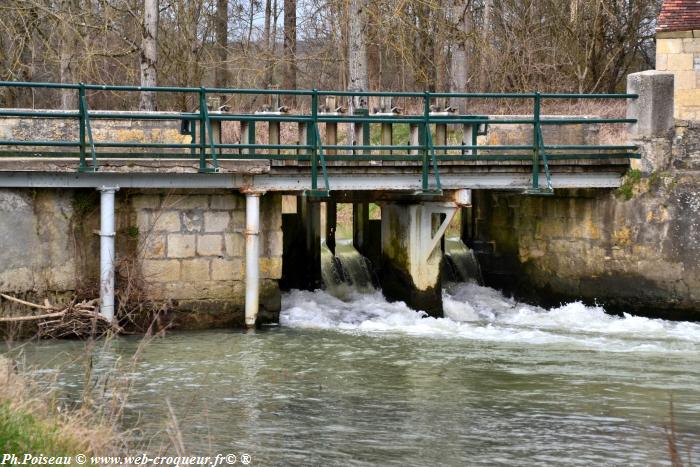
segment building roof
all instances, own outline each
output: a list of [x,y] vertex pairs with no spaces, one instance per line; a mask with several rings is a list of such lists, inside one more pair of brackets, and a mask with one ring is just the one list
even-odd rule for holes
[[657,23],[656,32],[668,32],[700,30],[700,0],[664,0],[664,1]]

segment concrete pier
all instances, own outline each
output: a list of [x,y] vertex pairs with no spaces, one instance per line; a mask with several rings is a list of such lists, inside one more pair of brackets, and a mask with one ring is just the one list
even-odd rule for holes
[[405,301],[409,307],[427,312],[431,316],[439,317],[443,316],[442,301],[442,288],[440,272],[442,253],[439,243],[457,208],[446,203],[432,203],[410,204],[387,203],[382,205],[382,259],[380,280],[383,292],[387,299],[393,301]]

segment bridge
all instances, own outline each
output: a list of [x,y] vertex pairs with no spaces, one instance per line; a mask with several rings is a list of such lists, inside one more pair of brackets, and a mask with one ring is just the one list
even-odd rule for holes
[[[311,270],[304,272],[312,285],[320,267],[319,202],[326,202],[329,214],[335,212],[335,202],[354,202],[361,211],[364,202],[382,201],[382,263],[394,280],[382,285],[386,294],[432,313],[441,313],[438,244],[458,208],[471,204],[471,189],[516,190],[528,195],[551,195],[556,188],[617,188],[632,159],[641,158],[638,146],[601,143],[600,127],[623,127],[638,124],[636,116],[605,118],[588,115],[544,115],[548,103],[573,106],[583,101],[636,101],[638,94],[610,94],[369,92],[117,86],[112,85],[0,82],[0,87],[24,88],[29,92],[72,91],[76,96],[76,110],[36,109],[0,109],[0,188],[98,189],[101,193],[101,310],[108,318],[114,315],[115,194],[118,189],[234,190],[246,195],[245,306],[246,324],[255,325],[259,309],[260,196],[274,192],[299,195],[298,227],[301,248],[310,259]],[[196,110],[152,112],[90,108],[93,96],[126,96],[145,91],[181,96]],[[490,111],[489,107],[505,103],[519,110],[519,116]],[[360,219],[357,237],[367,237],[367,220]],[[297,106],[285,106],[283,99],[293,99]],[[341,102],[360,103],[354,110]],[[364,254],[362,241],[355,242]]]

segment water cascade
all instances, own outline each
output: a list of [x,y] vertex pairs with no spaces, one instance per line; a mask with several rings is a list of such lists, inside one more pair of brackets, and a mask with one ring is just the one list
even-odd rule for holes
[[334,256],[325,244],[321,245],[322,278],[326,289],[334,294],[352,290],[363,292],[369,292],[375,290],[377,282],[373,272],[371,262],[354,248],[351,239],[338,239],[336,246],[336,255]]
[[442,271],[444,280],[448,282],[461,282],[474,281],[479,284],[483,284],[483,280],[478,262],[473,251],[466,246],[459,237],[445,237],[445,251]]

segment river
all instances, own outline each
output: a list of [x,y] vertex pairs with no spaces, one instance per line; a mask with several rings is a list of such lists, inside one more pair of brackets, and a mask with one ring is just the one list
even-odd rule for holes
[[[233,331],[174,332],[145,344],[134,366],[127,365],[139,346],[140,338],[127,337],[100,344],[94,351],[95,398],[106,397],[102,386],[117,364],[123,369],[114,378],[127,378],[131,387],[124,414],[124,428],[139,427],[131,435],[135,450],[159,451],[164,444],[168,400],[174,410],[189,454],[249,453],[255,465],[628,465],[670,464],[664,428],[669,424],[669,401],[673,398],[676,429],[684,446],[690,446],[693,459],[700,459],[700,324],[606,315],[603,309],[575,303],[547,310],[517,302],[475,282],[450,285],[444,292],[446,319],[426,318],[401,303],[387,303],[378,291],[349,290],[342,294],[294,291],[283,296],[282,325],[249,333]],[[26,344],[14,351],[23,366],[49,385],[61,389],[65,401],[75,400],[83,390],[85,344],[70,340]]]

